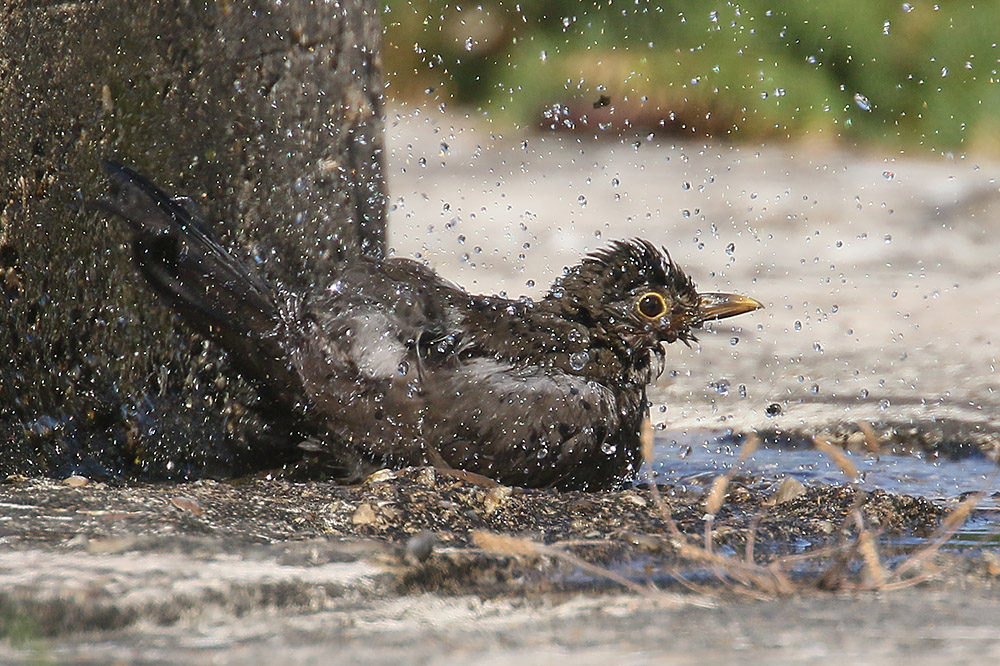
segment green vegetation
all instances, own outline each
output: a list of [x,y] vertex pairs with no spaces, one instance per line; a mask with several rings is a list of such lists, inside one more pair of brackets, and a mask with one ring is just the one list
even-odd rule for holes
[[552,126],[589,131],[655,130],[738,140],[759,140],[769,137],[809,137],[860,145],[876,142],[905,148],[918,146],[937,151],[999,150],[1000,77],[998,73],[1000,4],[887,0],[853,3],[807,0],[776,2],[707,3],[696,0],[650,2],[646,0],[579,2],[569,0],[449,2],[430,0],[389,0],[384,12],[385,66],[393,99],[478,109],[497,122],[528,126]]

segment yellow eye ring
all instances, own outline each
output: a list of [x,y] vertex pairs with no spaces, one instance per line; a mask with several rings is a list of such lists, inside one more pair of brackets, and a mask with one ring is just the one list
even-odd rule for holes
[[654,320],[659,318],[666,314],[668,308],[665,299],[660,293],[654,292],[646,292],[638,297],[635,307],[638,313],[644,318],[650,320]]

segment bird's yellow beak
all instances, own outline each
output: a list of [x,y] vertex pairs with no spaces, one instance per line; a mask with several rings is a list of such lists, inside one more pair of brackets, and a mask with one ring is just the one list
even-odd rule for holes
[[765,307],[760,302],[752,298],[735,294],[723,293],[699,293],[698,317],[699,321],[722,319],[753,311]]

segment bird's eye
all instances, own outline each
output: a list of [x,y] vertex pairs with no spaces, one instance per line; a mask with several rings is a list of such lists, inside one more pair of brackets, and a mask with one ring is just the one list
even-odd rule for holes
[[661,294],[654,292],[649,292],[640,296],[636,303],[636,307],[639,313],[644,317],[648,319],[656,319],[664,315],[668,309],[664,298]]

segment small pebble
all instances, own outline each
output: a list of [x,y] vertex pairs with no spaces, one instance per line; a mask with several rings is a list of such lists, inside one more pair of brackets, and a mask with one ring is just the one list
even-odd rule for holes
[[433,467],[424,467],[419,470],[416,478],[416,482],[427,487],[433,487],[435,484],[437,475]]
[[397,475],[395,471],[387,469],[382,469],[374,472],[367,477],[364,482],[365,485],[370,485],[378,483],[383,483],[395,479]]
[[794,478],[788,477],[783,480],[774,496],[774,504],[782,504],[800,496],[805,493],[805,487],[801,482]]
[[507,486],[501,486],[490,489],[486,494],[484,500],[484,510],[486,516],[490,516],[502,506],[511,494],[511,488]]
[[646,499],[634,492],[625,491],[621,495],[621,499],[629,502],[639,507],[643,508],[647,506],[648,502]]
[[425,561],[429,558],[433,551],[436,541],[434,534],[427,530],[423,530],[410,537],[407,541],[405,548],[405,556],[410,562],[421,563]]
[[202,509],[199,503],[194,499],[182,496],[177,496],[172,498],[171,499],[171,504],[176,508],[182,511],[190,513],[196,516],[200,516],[202,513]]
[[375,524],[377,518],[376,513],[373,507],[367,503],[363,503],[357,507],[351,518],[352,523],[359,526]]

